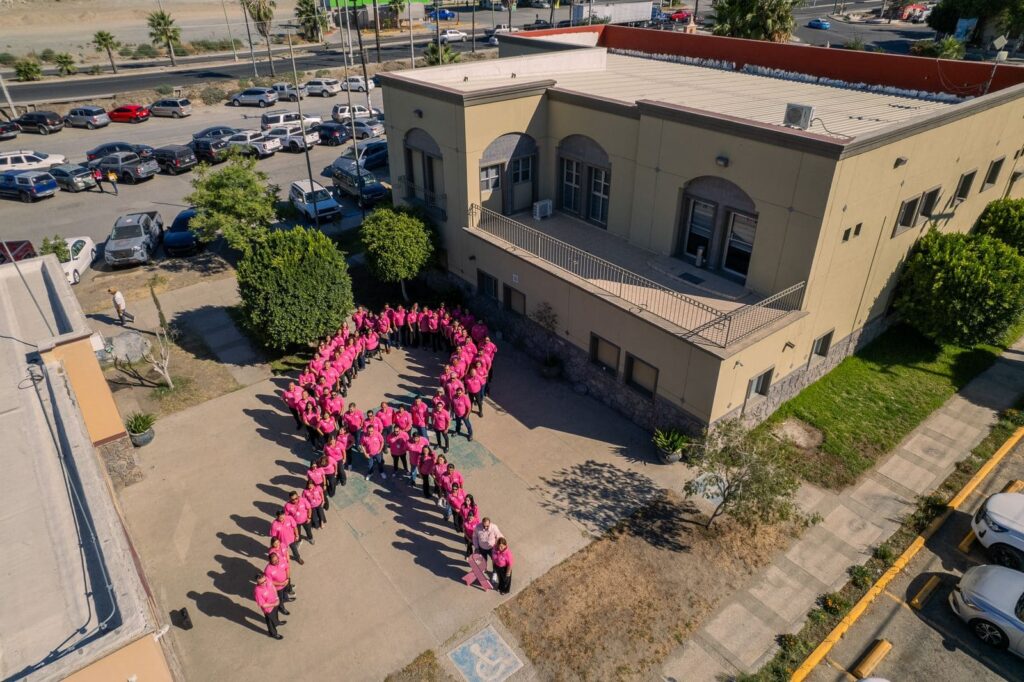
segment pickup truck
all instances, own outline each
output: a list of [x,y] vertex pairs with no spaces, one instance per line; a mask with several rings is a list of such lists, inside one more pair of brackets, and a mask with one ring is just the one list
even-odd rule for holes
[[489,38],[492,35],[496,35],[519,32],[520,28],[513,27],[508,24],[501,23],[496,25],[492,28],[486,28],[484,31],[484,35]]
[[119,217],[105,243],[104,252],[104,259],[108,266],[143,264],[148,263],[163,238],[163,220],[159,213],[154,211],[127,214]]
[[306,84],[300,84],[298,90],[298,94],[296,94],[296,88],[292,83],[274,83],[271,87],[278,96],[279,101],[286,100],[294,102],[301,98],[305,98],[309,93]]
[[281,144],[282,148],[292,152],[297,152],[314,147],[320,140],[320,134],[316,131],[307,131],[304,136],[300,125],[287,125],[285,126],[278,126],[271,129],[264,134],[269,139],[277,139]]

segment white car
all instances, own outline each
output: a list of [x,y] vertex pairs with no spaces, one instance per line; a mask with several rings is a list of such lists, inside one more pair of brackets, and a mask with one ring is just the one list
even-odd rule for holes
[[445,29],[440,32],[441,33],[437,39],[442,45],[453,42],[466,42],[468,39],[468,34],[457,29]]
[[292,183],[289,194],[289,200],[299,212],[312,221],[318,216],[321,222],[331,222],[341,217],[341,207],[330,192],[321,184],[307,180],[301,180]]
[[997,649],[1005,649],[1024,658],[1024,573],[1000,566],[984,565],[968,568],[950,594],[949,603],[956,615],[967,624],[982,642]]
[[375,117],[380,115],[380,110],[376,108],[369,109],[363,105],[355,104],[350,107],[348,104],[336,104],[332,109],[331,118],[338,123],[348,123],[352,118],[359,119]]
[[484,31],[484,35],[488,37],[492,35],[498,35],[508,33],[513,33],[520,32],[520,28],[513,27],[508,24],[501,23],[503,24],[498,24],[492,28],[486,28]]
[[19,170],[44,170],[67,163],[66,157],[58,154],[51,154],[29,150],[18,150],[6,152],[0,152],[0,172]]
[[281,140],[266,137],[262,131],[254,130],[244,130],[225,138],[229,147],[239,149],[244,153],[262,158],[271,156],[281,149]]
[[972,528],[980,544],[985,547],[996,564],[1020,571],[1024,571],[1024,493],[999,493],[991,496],[982,504],[972,519]]
[[486,44],[489,46],[495,47],[499,46],[499,40],[498,35],[492,35],[487,39]]
[[366,92],[374,89],[375,86],[372,80],[368,82],[360,76],[349,76],[347,79],[341,82],[341,89],[362,92]]
[[61,267],[69,283],[78,284],[83,273],[90,268],[96,254],[96,247],[94,242],[90,237],[82,236],[65,239],[70,258],[66,261],[62,261]]
[[306,85],[310,95],[319,95],[326,98],[338,94],[341,90],[341,81],[331,78],[317,78],[309,81]]
[[268,139],[277,139],[280,143],[282,148],[293,152],[297,152],[302,150],[311,148],[320,142],[320,136],[318,132],[307,129],[304,137],[301,126],[293,124],[291,125],[274,127],[269,130],[265,134]]

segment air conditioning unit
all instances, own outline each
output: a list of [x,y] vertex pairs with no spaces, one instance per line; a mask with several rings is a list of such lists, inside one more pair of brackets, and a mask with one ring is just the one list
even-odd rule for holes
[[533,218],[536,220],[540,220],[549,217],[553,214],[553,203],[551,199],[545,199],[533,203]]
[[784,121],[785,126],[806,130],[809,128],[814,112],[813,106],[790,103],[786,106]]

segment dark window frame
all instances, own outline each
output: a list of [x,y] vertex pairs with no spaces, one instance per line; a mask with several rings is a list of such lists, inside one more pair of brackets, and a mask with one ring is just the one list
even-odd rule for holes
[[[525,293],[507,284],[503,284],[503,295],[502,300],[504,309],[509,312],[525,317],[526,311],[526,298]],[[518,294],[522,299],[523,307],[522,311],[516,310],[512,305],[513,293]]]
[[981,188],[982,192],[998,184],[1002,169],[1005,164],[1006,157],[1004,156],[990,162],[989,167],[984,178]]
[[[480,295],[494,300],[498,300],[498,283],[498,279],[489,273],[478,268],[477,271],[477,290]],[[485,283],[492,285],[493,291],[488,290],[491,287],[484,287]]]
[[[816,357],[823,358],[827,356],[831,349],[834,338],[834,328],[816,338],[813,342],[811,352],[812,358]],[[824,349],[821,348],[824,341]]]
[[[625,383],[642,394],[652,398],[655,396],[660,376],[660,370],[655,366],[639,357],[627,352],[626,355],[624,371]],[[654,386],[650,389],[637,383],[633,378],[634,369],[637,362],[651,368],[654,372]]]
[[[942,185],[930,188],[922,193],[918,211],[919,215],[930,220],[934,218],[942,196]],[[929,205],[928,200],[932,195],[934,197]]]
[[958,181],[954,195],[954,204],[958,204],[966,200],[970,195],[975,180],[979,169],[975,168],[976,169],[963,173]]
[[746,396],[748,401],[756,396],[767,397],[771,387],[775,368],[774,366],[750,378],[748,382],[747,392]]
[[[903,201],[898,212],[892,237],[895,237],[917,226],[922,195],[918,194]],[[909,218],[909,224],[904,221]]]
[[[589,358],[590,362],[602,370],[613,376],[617,376],[622,356],[622,347],[595,333],[591,332],[590,339]],[[600,361],[598,351],[599,346],[602,342],[614,348],[616,357],[615,366],[612,367]]]

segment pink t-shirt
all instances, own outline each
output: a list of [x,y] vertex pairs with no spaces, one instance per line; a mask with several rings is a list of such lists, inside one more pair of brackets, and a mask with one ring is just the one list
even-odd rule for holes
[[284,589],[288,581],[288,567],[281,563],[275,564],[268,564],[264,570],[264,575],[266,575],[268,583],[272,583],[277,590]]
[[385,405],[376,412],[376,417],[380,420],[381,426],[385,428],[392,425],[395,411],[390,405]]
[[451,420],[450,414],[446,408],[442,408],[440,409],[435,409],[431,414],[431,420],[434,429],[440,431],[446,431],[449,427]]
[[496,547],[492,553],[492,560],[495,566],[502,567],[511,567],[515,561],[510,550],[506,546],[506,550],[498,550]]
[[413,426],[420,427],[425,427],[426,423],[427,415],[429,408],[426,403],[422,401],[418,403],[413,403],[409,411],[410,411]]
[[424,448],[428,446],[429,442],[428,440],[419,435],[410,438],[407,444],[407,451],[409,452],[410,460],[410,464],[413,466],[418,466],[421,460],[421,455]]
[[471,403],[469,398],[467,395],[463,394],[455,397],[453,401],[453,409],[457,417],[465,417],[469,412],[471,408]]
[[315,464],[311,467],[310,467],[307,473],[308,478],[313,481],[317,485],[324,485],[325,470]]
[[362,444],[369,456],[374,456],[378,454],[382,451],[384,444],[383,439],[379,433],[374,432],[372,433],[365,434],[362,440]]
[[431,454],[426,454],[421,457],[419,464],[419,470],[422,476],[429,476],[433,473],[435,457]]
[[297,528],[293,517],[286,513],[283,521],[275,520],[271,523],[270,537],[279,539],[282,546],[287,546],[291,544],[295,541]]
[[397,428],[401,430],[406,430],[410,429],[413,423],[412,416],[408,411],[400,410],[394,414],[394,423]]
[[388,436],[387,442],[389,451],[393,457],[398,457],[404,455],[408,450],[409,443],[407,433],[400,431],[396,431]]
[[305,524],[309,519],[311,509],[309,503],[304,497],[300,496],[294,503],[290,501],[284,505],[285,512],[290,515],[297,524]]
[[313,488],[304,490],[302,494],[307,503],[312,508],[320,507],[323,503],[324,499],[323,494],[323,490],[319,487],[315,487]]
[[482,387],[482,380],[477,376],[467,376],[465,380],[466,389],[467,389],[469,393],[474,394],[479,393]]
[[254,592],[254,598],[257,604],[264,613],[271,613],[274,608],[278,606],[279,600],[277,591],[269,580],[262,585],[256,585]]
[[356,409],[357,410],[348,411],[343,415],[342,419],[347,430],[351,432],[358,431],[362,426],[364,419],[363,413]]

